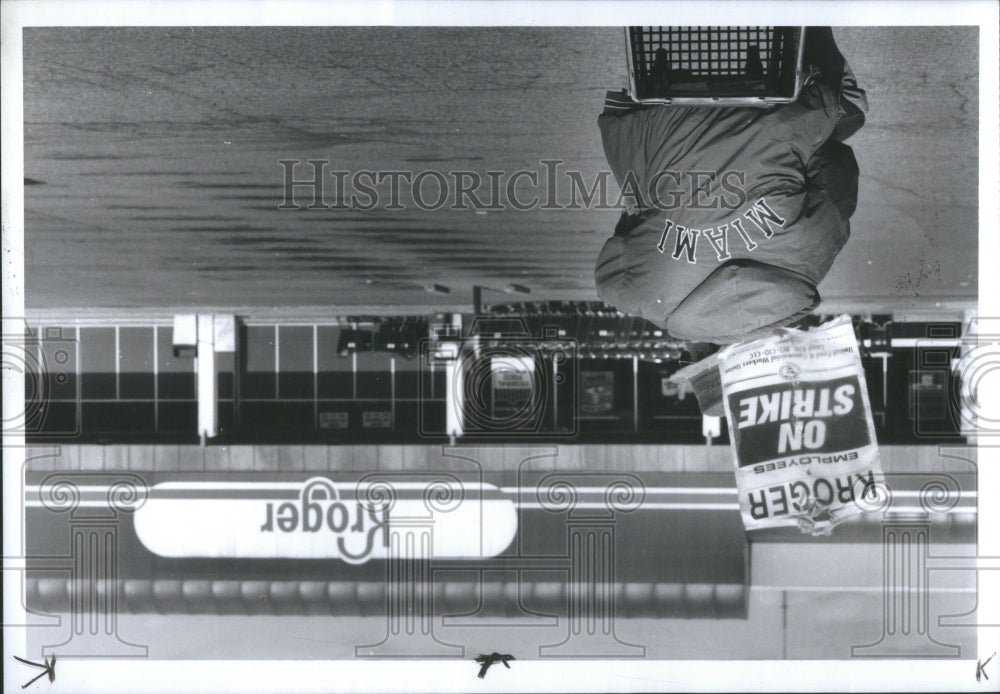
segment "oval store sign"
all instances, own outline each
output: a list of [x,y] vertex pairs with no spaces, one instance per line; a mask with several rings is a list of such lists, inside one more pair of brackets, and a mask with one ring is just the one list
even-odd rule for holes
[[430,539],[429,557],[468,559],[494,557],[506,549],[516,535],[517,515],[513,502],[492,485],[440,479],[393,481],[383,479],[357,482],[337,482],[325,477],[314,477],[302,482],[164,482],[151,488],[148,501],[133,514],[137,536],[150,551],[164,557],[340,559],[355,564],[388,557],[390,545],[411,546],[408,537],[416,533]]

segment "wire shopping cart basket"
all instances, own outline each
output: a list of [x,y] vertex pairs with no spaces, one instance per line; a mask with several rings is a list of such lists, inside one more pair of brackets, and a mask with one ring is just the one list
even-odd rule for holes
[[630,96],[637,101],[649,104],[766,106],[794,101],[798,96],[803,80],[804,27],[626,27]]

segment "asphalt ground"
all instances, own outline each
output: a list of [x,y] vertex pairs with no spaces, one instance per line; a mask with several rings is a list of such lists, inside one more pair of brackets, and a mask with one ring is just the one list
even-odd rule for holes
[[[402,209],[387,209],[388,183],[380,187],[380,204],[373,210],[307,209],[309,189],[295,188],[297,209],[284,209],[284,169],[279,160],[301,160],[295,178],[308,177],[305,160],[328,160],[327,171],[477,172],[484,179],[480,197],[490,200],[487,171],[534,171],[541,179],[537,190],[521,178],[520,198],[546,194],[547,161],[558,161],[555,201],[568,199],[566,172],[577,171],[588,182],[606,168],[596,122],[605,91],[626,85],[625,44],[621,28],[145,28],[28,28],[24,34],[25,208],[26,306],[30,309],[201,307],[409,307],[471,303],[471,285],[525,284],[540,299],[594,299],[593,263],[618,214],[615,210],[491,210],[417,209],[403,198]],[[852,221],[853,235],[820,288],[830,307],[855,306],[878,313],[974,305],[977,284],[978,40],[976,27],[849,27],[835,29],[836,39],[869,97],[868,124],[851,140],[861,169],[859,207]],[[437,185],[428,173],[422,195],[433,202]],[[451,295],[428,295],[427,283],[446,285]],[[324,195],[336,199],[332,176]]]

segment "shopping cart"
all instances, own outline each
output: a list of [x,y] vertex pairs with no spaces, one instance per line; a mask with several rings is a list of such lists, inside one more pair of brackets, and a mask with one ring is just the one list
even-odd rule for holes
[[766,106],[795,101],[804,81],[803,67],[804,27],[626,27],[630,96],[637,101],[650,104],[741,106]]

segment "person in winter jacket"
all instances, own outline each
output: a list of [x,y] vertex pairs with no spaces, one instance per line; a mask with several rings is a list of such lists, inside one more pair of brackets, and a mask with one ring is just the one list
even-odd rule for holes
[[790,325],[808,315],[820,301],[817,287],[850,235],[849,222],[857,203],[858,168],[851,148],[843,143],[863,125],[868,102],[827,27],[805,30],[804,67],[810,74],[796,102],[766,108],[659,105],[641,105],[622,94],[610,93],[598,122],[607,159],[625,199],[630,202],[597,259],[595,277],[599,296],[609,304],[661,326],[674,339],[718,345],[751,339],[777,327]]

